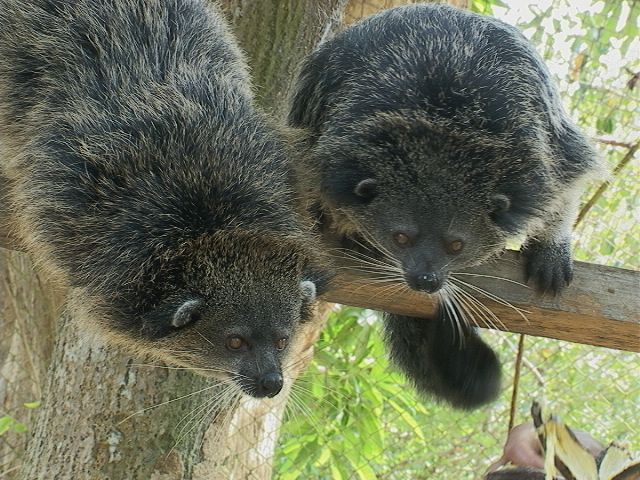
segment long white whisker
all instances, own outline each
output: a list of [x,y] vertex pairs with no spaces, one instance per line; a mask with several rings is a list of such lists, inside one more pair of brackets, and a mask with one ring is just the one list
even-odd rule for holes
[[[485,323],[485,325],[491,326],[495,329],[495,325],[491,319],[485,312],[485,310],[489,312],[490,315],[498,321],[499,321],[498,317],[489,309],[476,299],[467,292],[455,285],[451,283],[451,287],[457,294],[462,299],[466,299],[465,301],[470,308],[472,308],[475,313],[478,313]],[[476,320],[475,325],[479,326]]]
[[402,290],[405,285],[397,282],[394,282],[389,285],[380,289],[376,295],[380,297],[385,300],[391,297],[395,293],[402,291]]
[[[480,314],[486,325],[491,327],[494,329],[498,329],[492,318],[501,325],[502,323],[498,317],[487,307],[467,292],[457,286],[452,285],[460,296],[461,298],[465,298],[469,305],[474,307],[474,311]],[[488,312],[490,316],[489,316],[484,312]]]
[[215,348],[216,346],[207,338],[200,332],[195,328],[194,327],[194,331],[208,343]]
[[[204,422],[212,413],[218,411],[210,421],[210,423],[217,419],[221,413],[223,416],[220,423],[220,427],[217,434],[211,441],[215,445],[218,441],[223,434],[226,428],[228,430],[229,422],[238,407],[238,402],[242,395],[242,392],[233,385],[224,398],[220,399],[217,405],[212,405],[210,409],[201,417],[200,423]],[[182,435],[183,437],[189,434],[198,423],[195,423],[191,430]]]
[[192,396],[211,389],[218,387],[220,385],[216,384],[215,385],[211,385],[194,392],[163,402],[143,409],[136,412],[128,416],[124,419],[118,423],[118,425],[135,416],[164,405]]
[[[396,261],[393,254],[377,240],[374,236],[370,234],[367,229],[363,228],[361,224],[357,221],[344,209],[340,209],[340,212],[348,218],[353,224],[358,226],[359,232],[377,249],[385,256],[393,261]],[[356,243],[363,247],[363,248],[368,249],[367,247],[363,245],[355,239],[351,239]]]
[[[381,253],[388,259],[395,263],[398,260],[395,260],[394,256],[387,248],[380,244],[380,242],[369,232],[365,229],[361,227],[360,231],[367,240]],[[359,245],[363,248],[368,249],[367,245],[364,245],[356,239],[352,239],[355,243]]]
[[530,311],[524,310],[516,307],[507,301],[481,288],[463,281],[452,276],[451,279],[491,299],[497,302],[512,309],[518,313],[528,324],[530,322],[524,313],[531,313]]
[[231,375],[240,376],[244,376],[238,373],[223,369],[208,367],[188,367],[166,366],[156,365],[150,364],[134,363],[130,365],[132,366],[141,367],[156,368],[172,370],[177,370],[200,371],[207,371],[219,373],[226,373]]
[[[188,430],[181,434],[180,433],[176,441],[170,450],[168,455],[174,450],[176,446],[200,424],[204,423],[205,419],[209,417],[218,407],[222,410],[227,408],[226,400],[231,393],[233,393],[233,388],[231,385],[229,388],[224,390],[223,393],[224,394],[220,401],[218,406],[215,402],[208,401],[207,404],[209,407],[199,419],[195,418],[193,420],[193,424]],[[181,433],[182,432],[188,424],[181,429]]]
[[322,405],[323,403],[328,405],[335,409],[339,409],[336,405],[324,397],[319,399],[315,396],[311,390],[300,384],[296,382],[292,384],[292,392],[294,388],[301,394],[303,393],[309,396],[309,398],[315,401],[320,401]]
[[[464,317],[465,323],[468,327],[473,321],[473,324],[477,325],[477,322],[473,314],[474,312],[469,307],[463,297],[460,297],[454,289],[451,289],[449,285],[443,287],[446,288],[448,293],[455,302],[459,305],[461,313]],[[465,346],[464,345],[464,338],[461,342],[461,347]]]
[[489,314],[491,318],[492,318],[501,326],[503,330],[507,330],[504,324],[496,314],[479,300],[472,295],[468,292],[458,286],[454,286],[457,291],[462,295],[466,296],[471,302],[477,306],[488,325],[495,329],[498,329],[495,323],[482,312],[485,312]]
[[[323,384],[322,388],[332,393],[341,397],[346,400],[352,400],[348,396],[341,392],[328,386],[325,384]],[[298,378],[297,380],[296,378],[296,384],[303,383],[312,383],[310,380],[302,378]],[[313,392],[309,389],[305,388],[308,393],[313,396]]]
[[291,389],[291,398],[295,399],[295,400],[303,413],[309,421],[314,429],[318,432],[322,431],[320,427],[320,424],[316,416],[303,399],[299,397],[299,393]]
[[375,280],[388,282],[392,281],[398,283],[405,283],[403,278],[396,275],[381,275],[377,276],[373,276],[371,277],[367,276],[366,279],[362,279],[362,280],[371,281],[375,281]]
[[404,274],[400,269],[394,270],[387,267],[379,266],[374,266],[376,267],[366,265],[356,264],[357,265],[339,266],[335,268],[338,270],[356,270],[366,272],[371,272],[392,273],[398,275]]
[[[196,416],[204,409],[221,399],[226,395],[229,390],[233,388],[232,386],[227,384],[221,391],[216,393],[212,398],[204,400],[199,406],[195,407],[189,413],[185,414],[174,428],[177,428],[185,422],[187,422],[185,426],[190,423],[190,419]],[[185,427],[184,427],[178,432],[178,436],[181,434]]]
[[[358,252],[352,251],[351,254],[344,254],[340,257],[348,259],[367,266],[371,268],[379,268],[388,271],[402,272],[402,270],[397,264],[389,263],[383,261],[360,253]],[[355,253],[358,255],[351,255]]]
[[[446,296],[446,302],[449,307],[449,310],[453,316],[457,323],[455,324],[458,335],[458,340],[459,348],[462,349],[464,348],[465,340],[464,335],[463,328],[457,316],[458,311],[462,316],[462,310],[456,309],[456,303],[459,303],[453,292],[445,288],[441,289]],[[463,321],[467,322],[466,317]]]
[[[363,244],[357,240],[353,240],[356,244],[365,250],[364,252],[362,251],[352,249],[344,248],[335,251],[338,255],[336,256],[344,256],[349,258],[358,259],[365,261],[370,261],[377,264],[385,264],[391,266],[399,266],[398,261],[392,257],[392,258],[383,257],[383,259],[379,258],[376,256],[371,256],[379,253],[371,249],[371,247]],[[385,262],[384,259],[392,260],[389,263]]]
[[460,338],[462,338],[462,329],[459,318],[456,311],[454,306],[452,304],[447,291],[441,289],[438,293],[442,301],[441,303],[445,306],[445,312],[449,313],[448,317],[454,322],[453,325],[456,329]]

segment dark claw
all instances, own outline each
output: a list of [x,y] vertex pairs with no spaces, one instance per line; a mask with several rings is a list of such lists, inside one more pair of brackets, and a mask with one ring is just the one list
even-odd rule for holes
[[533,240],[526,243],[523,247],[521,253],[526,257],[526,273],[527,281],[533,281],[537,290],[542,293],[549,293],[556,295],[564,288],[570,284],[573,278],[573,265],[571,253],[571,248],[569,242],[559,243],[545,243]]

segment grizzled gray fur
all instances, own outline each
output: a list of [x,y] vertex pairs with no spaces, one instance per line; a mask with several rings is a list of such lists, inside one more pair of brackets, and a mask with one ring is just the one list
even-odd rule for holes
[[259,397],[276,395],[282,386],[282,365],[300,323],[311,316],[310,307],[326,276],[314,250],[309,230],[295,214],[284,142],[265,116],[254,107],[245,61],[219,12],[203,0],[0,0],[0,167],[9,180],[15,232],[41,269],[72,290],[71,302],[77,316],[118,344],[188,367],[207,369],[218,377],[234,380],[246,393]]
[[[471,328],[454,324],[471,315],[455,300],[461,286],[452,273],[489,261],[502,253],[507,240],[518,235],[526,236],[522,251],[526,258],[528,276],[540,291],[558,292],[572,279],[571,230],[584,180],[601,168],[595,152],[561,106],[559,95],[541,58],[518,30],[497,20],[442,5],[415,5],[388,10],[361,21],[325,43],[304,62],[291,103],[289,123],[303,130],[309,151],[300,176],[310,204],[321,220],[325,238],[377,261],[379,267],[414,289],[438,295],[442,300],[438,322],[388,315],[387,338],[392,357],[423,392],[434,393],[461,407],[473,407],[494,398],[499,390],[499,364],[496,357]],[[465,338],[463,348],[456,347],[459,333]]]

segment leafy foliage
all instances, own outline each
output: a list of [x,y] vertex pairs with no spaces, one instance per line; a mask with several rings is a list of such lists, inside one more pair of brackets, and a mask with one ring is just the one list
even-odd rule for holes
[[[9,415],[5,415],[0,417],[0,436],[12,431],[16,433],[24,433],[28,431],[27,425],[17,420],[13,417]],[[28,409],[34,409],[40,407],[40,401],[25,403],[24,407]]]

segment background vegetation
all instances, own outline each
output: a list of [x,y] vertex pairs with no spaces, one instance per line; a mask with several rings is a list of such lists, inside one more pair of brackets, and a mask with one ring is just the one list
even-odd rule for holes
[[[314,361],[296,388],[288,420],[284,425],[275,476],[280,479],[478,479],[492,461],[500,456],[508,428],[513,375],[519,335],[486,331],[486,336],[502,357],[506,386],[500,400],[488,408],[468,414],[418,398],[404,380],[388,363],[381,341],[379,315],[375,312],[345,307],[335,311],[320,340]],[[575,254],[579,260],[633,269],[640,268],[639,185],[640,167],[635,156],[640,140],[638,117],[640,82],[639,1],[552,0],[521,2],[473,0],[470,7],[475,11],[496,16],[519,26],[547,61],[563,92],[565,104],[575,119],[590,134],[615,174],[610,183],[593,185],[584,197],[584,217],[576,227]],[[514,423],[527,422],[532,399],[545,398],[569,425],[586,430],[605,444],[618,437],[626,438],[636,450],[640,449],[640,428],[636,419],[640,406],[640,357],[634,354],[540,338],[526,337]],[[365,1],[351,11],[354,17],[402,2]]]

